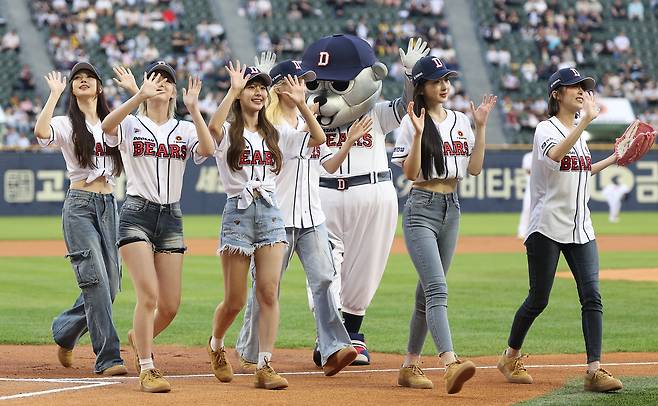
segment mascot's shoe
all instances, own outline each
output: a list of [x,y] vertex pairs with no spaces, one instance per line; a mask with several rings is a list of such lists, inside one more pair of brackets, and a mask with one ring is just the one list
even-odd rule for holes
[[321,354],[319,350],[319,345],[317,339],[314,347],[312,356],[314,364],[319,368],[322,368],[322,365],[321,360],[322,362]]
[[100,375],[107,376],[119,376],[128,374],[128,371],[124,364],[116,364],[100,372]]
[[360,333],[349,333],[352,345],[357,352],[357,356],[355,360],[350,364],[356,366],[370,365],[371,362],[369,353],[366,344],[364,335]]
[[283,389],[288,387],[288,381],[283,377],[276,373],[270,365],[266,359],[265,366],[261,368],[256,370],[255,375],[255,379],[254,384],[256,388],[271,389],[269,390],[279,389]]
[[144,392],[154,393],[158,393],[169,392],[171,389],[169,382],[165,379],[160,371],[156,369],[147,369],[149,370],[142,371],[139,376],[141,390]]
[[464,361],[457,359],[456,361],[446,366],[445,374],[444,377],[446,385],[446,390],[448,394],[458,393],[462,388],[464,383],[473,377],[476,371],[476,366],[472,361],[468,360]]
[[620,380],[616,378],[606,370],[600,368],[592,373],[587,373],[584,384],[584,388],[586,391],[599,392],[608,392],[620,390],[624,387],[623,386]]
[[405,367],[404,366],[400,368],[398,376],[398,385],[411,388],[418,389],[431,389],[434,387],[433,383],[424,373],[420,367],[416,364],[412,364],[412,365]]
[[521,358],[527,357],[527,355],[522,355],[512,358],[506,356],[506,349],[499,359],[497,366],[498,370],[504,375],[508,382],[520,384],[533,384],[533,379],[526,369]]
[[61,365],[69,369],[72,365],[73,359],[73,350],[58,346],[58,350],[57,355],[59,361]]
[[339,372],[344,368],[349,365],[357,358],[358,354],[355,348],[351,346],[347,346],[329,356],[323,368],[325,376],[331,376],[335,375]]
[[212,350],[210,343],[212,336],[209,340],[207,347],[207,351],[210,357],[211,363],[211,368],[215,376],[219,381],[224,382],[229,382],[233,380],[234,374],[231,365],[226,358],[226,353],[224,347],[220,348],[216,351]]

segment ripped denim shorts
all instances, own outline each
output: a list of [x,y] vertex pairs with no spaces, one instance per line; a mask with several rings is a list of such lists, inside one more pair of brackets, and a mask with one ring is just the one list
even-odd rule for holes
[[285,227],[280,210],[276,205],[269,205],[264,198],[256,198],[250,206],[243,210],[237,208],[239,195],[228,199],[225,205],[222,218],[218,254],[226,253],[236,253],[251,256],[257,248],[281,242],[287,244]]
[[179,202],[168,204],[161,204],[152,202],[140,196],[128,195],[120,210],[118,247],[131,243],[142,241],[149,243],[155,253],[184,253],[186,249],[183,237],[183,228],[182,213]]

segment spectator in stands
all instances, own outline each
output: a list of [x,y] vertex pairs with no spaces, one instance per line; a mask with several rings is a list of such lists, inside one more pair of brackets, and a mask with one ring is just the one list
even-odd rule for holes
[[625,6],[624,5],[622,0],[614,0],[614,1],[611,5],[610,12],[611,16],[616,19],[623,19],[627,18],[627,11]]
[[531,58],[527,58],[525,62],[521,65],[520,69],[521,73],[524,78],[526,82],[532,82],[537,81],[537,68]]
[[621,55],[625,55],[630,53],[631,49],[630,40],[626,35],[624,31],[619,31],[618,35],[613,39],[614,47],[614,54],[617,58]]
[[632,0],[628,5],[627,13],[629,21],[635,20],[644,21],[644,6],[641,0]]
[[22,91],[29,91],[34,90],[35,86],[33,80],[33,75],[28,65],[24,64],[21,69],[18,81],[14,87],[16,89]]
[[506,72],[503,76],[502,81],[502,85],[503,89],[510,91],[518,91],[520,87],[520,83],[519,79],[516,75],[511,72]]
[[4,34],[0,43],[0,51],[4,52],[7,51],[13,51],[18,53],[20,49],[20,39],[16,31],[17,30],[10,30]]

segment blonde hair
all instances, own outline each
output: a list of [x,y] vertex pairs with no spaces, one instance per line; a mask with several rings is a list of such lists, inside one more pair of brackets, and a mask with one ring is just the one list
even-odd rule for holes
[[284,121],[283,112],[281,106],[281,101],[279,96],[276,90],[282,86],[283,80],[272,86],[269,92],[269,102],[266,109],[266,116],[269,121],[274,125],[280,125]]
[[[167,117],[170,119],[174,117],[176,106],[177,90],[174,86],[174,93],[172,97],[169,101]],[[139,104],[138,111],[138,115],[142,115],[147,116],[147,100]]]

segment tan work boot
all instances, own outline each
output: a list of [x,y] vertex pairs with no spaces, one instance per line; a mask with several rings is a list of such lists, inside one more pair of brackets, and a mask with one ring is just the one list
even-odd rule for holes
[[339,350],[330,355],[323,367],[323,371],[326,376],[331,376],[335,375],[344,368],[352,363],[356,358],[358,354],[355,348],[350,345]]
[[399,371],[398,378],[398,385],[411,388],[418,389],[432,389],[434,386],[432,381],[428,378],[425,375],[421,368],[417,364],[413,364],[406,367],[401,367]]
[[457,359],[456,361],[446,366],[444,378],[445,380],[447,393],[450,394],[458,393],[462,388],[463,384],[474,376],[476,371],[476,366],[472,361],[468,360],[464,361]]
[[257,363],[252,362],[247,360],[241,356],[239,356],[240,366],[242,371],[248,373],[255,373],[255,372],[257,368]]
[[212,336],[209,340],[207,347],[207,351],[210,357],[211,363],[211,367],[214,374],[217,379],[222,382],[229,382],[233,380],[234,375],[232,367],[226,358],[226,353],[224,347],[222,347],[216,351],[213,351],[210,343]]
[[69,369],[72,365],[73,357],[73,350],[58,346],[58,351],[57,356],[59,361],[61,365]]
[[169,392],[171,389],[169,382],[165,379],[160,371],[156,369],[149,369],[141,372],[139,377],[141,389],[143,392],[158,393]]
[[607,392],[621,390],[623,386],[620,380],[612,376],[612,374],[602,368],[598,368],[594,373],[587,373],[585,378],[584,387],[585,391],[600,392]]
[[115,376],[126,375],[128,372],[126,367],[122,364],[116,364],[100,372],[102,373],[99,374],[106,376]]
[[261,368],[256,370],[255,375],[255,388],[274,389],[283,389],[288,387],[288,381],[275,372],[270,365],[268,360],[265,361],[265,366]]
[[527,357],[527,355],[522,355],[512,358],[508,357],[505,350],[499,359],[497,366],[498,370],[504,375],[508,382],[520,384],[533,384],[533,378],[527,372],[522,360],[522,358]]
[[128,342],[132,350],[134,356],[133,358],[134,366],[137,372],[139,373],[141,369],[141,367],[139,361],[139,356],[136,347],[134,343],[134,329],[133,331],[132,329],[128,331]]

